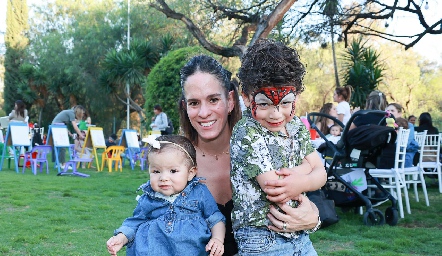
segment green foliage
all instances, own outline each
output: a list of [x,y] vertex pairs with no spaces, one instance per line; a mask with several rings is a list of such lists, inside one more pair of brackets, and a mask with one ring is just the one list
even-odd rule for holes
[[161,106],[163,110],[173,122],[175,131],[178,131],[179,123],[179,115],[177,112],[178,107],[177,106],[179,98],[181,94],[180,79],[180,70],[188,60],[191,57],[203,51],[203,49],[199,47],[188,47],[169,52],[166,56],[161,59],[148,75],[145,87],[146,89],[146,94],[145,98],[146,100],[144,108],[147,115],[147,120],[150,120],[153,115],[153,108],[157,103]]
[[362,41],[362,37],[356,40],[353,40],[349,47],[343,55],[344,66],[343,69],[343,76],[346,85],[351,85],[353,89],[350,105],[354,107],[359,107],[364,110],[366,98],[369,93],[377,88],[383,77],[384,68],[379,59],[380,55],[374,50],[368,47]]
[[14,102],[19,99],[23,98],[21,94],[17,93],[16,86],[24,82],[19,72],[19,68],[22,63],[25,56],[25,51],[28,45],[29,40],[26,35],[28,28],[29,30],[28,19],[28,10],[26,1],[22,0],[12,0],[7,2],[6,26],[5,41],[6,49],[4,65],[5,67],[4,90],[4,106],[3,108],[7,114],[14,108]]

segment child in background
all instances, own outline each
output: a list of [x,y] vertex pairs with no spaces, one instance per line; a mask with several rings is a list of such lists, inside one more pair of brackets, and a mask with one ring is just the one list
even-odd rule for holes
[[[84,145],[84,139],[86,136],[86,135],[85,131],[81,131],[81,132],[83,136],[84,137],[76,136],[74,144],[74,149],[76,152],[77,157],[84,159],[92,159],[91,162],[93,161],[94,156],[92,153],[92,149],[90,148],[85,147],[83,153],[81,153]],[[83,162],[82,161],[81,166],[84,169],[87,163]]]
[[[299,118],[294,115],[295,110],[296,96],[302,92],[304,88],[302,80],[305,73],[305,69],[296,51],[279,42],[261,39],[251,46],[241,60],[242,64],[238,74],[242,87],[242,96],[247,109],[243,114],[242,119],[235,125],[231,138],[231,177],[234,207],[232,213],[233,228],[239,251],[239,255],[245,255],[253,249],[253,255],[317,255],[307,233],[316,231],[321,223],[318,216],[318,224],[313,230],[296,232],[285,232],[288,227],[286,221],[279,225],[277,233],[269,228],[271,224],[267,216],[271,207],[279,207],[267,200],[265,191],[266,186],[264,181],[285,178],[277,175],[276,171],[286,168],[293,172],[298,172],[309,174],[319,172],[321,179],[310,178],[310,188],[315,191],[325,184],[326,178],[326,172],[319,156],[311,145],[309,132]],[[282,202],[297,208],[299,197],[294,198],[287,198]]]
[[335,144],[340,140],[341,136],[342,129],[340,125],[334,125],[330,127],[330,133],[331,134],[327,135],[327,139]]
[[347,123],[351,116],[351,111],[350,106],[348,102],[351,98],[351,86],[346,85],[348,86],[343,87],[339,87],[335,89],[335,92],[333,98],[335,102],[339,102],[336,108],[337,109],[338,119],[345,125],[347,125]]
[[126,218],[121,227],[114,231],[114,236],[107,241],[107,247],[110,254],[115,255],[123,246],[127,244],[127,255],[207,255],[209,250],[211,255],[222,255],[224,251],[225,220],[208,188],[195,177],[197,172],[195,148],[186,137],[175,135],[165,135],[157,138],[149,137],[149,151],[148,155],[150,180],[138,188],[143,191],[143,195],[138,198],[138,204],[133,213],[133,217]]

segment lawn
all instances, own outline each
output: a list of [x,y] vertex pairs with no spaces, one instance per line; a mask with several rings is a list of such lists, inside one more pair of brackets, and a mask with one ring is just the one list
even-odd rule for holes
[[[136,204],[136,188],[148,180],[148,174],[137,167],[133,171],[127,166],[121,172],[98,172],[94,169],[80,170],[90,175],[89,179],[73,176],[57,176],[54,168],[50,169],[50,174],[39,173],[35,177],[29,169],[23,174],[7,168],[6,162],[0,174],[0,251],[0,255],[108,255],[105,245],[107,240],[126,217],[131,214]],[[340,223],[321,230],[310,236],[319,255],[439,255],[442,248],[442,197],[432,180],[428,180],[430,207],[425,206],[424,199],[420,197],[420,202],[416,203],[412,194],[411,197],[412,215],[406,214],[405,219],[400,219],[397,226],[381,226],[369,227],[363,225],[362,216],[351,212],[344,213],[339,209]],[[384,212],[385,206],[379,208]]]

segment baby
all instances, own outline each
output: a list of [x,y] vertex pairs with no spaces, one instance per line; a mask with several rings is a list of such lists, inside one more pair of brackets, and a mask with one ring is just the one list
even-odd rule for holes
[[330,127],[330,133],[331,134],[327,135],[327,139],[332,142],[336,144],[340,139],[341,138],[341,134],[342,130],[341,126],[335,124]]

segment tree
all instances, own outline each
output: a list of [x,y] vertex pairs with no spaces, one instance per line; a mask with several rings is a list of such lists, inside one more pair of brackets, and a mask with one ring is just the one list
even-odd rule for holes
[[154,105],[159,104],[173,122],[175,130],[176,132],[179,125],[179,117],[177,104],[181,94],[180,77],[180,71],[190,57],[204,51],[199,47],[188,47],[172,51],[171,51],[156,64],[149,75],[148,75],[146,83],[146,102],[144,108],[147,114],[147,119],[150,120],[153,115],[153,111]]
[[367,95],[371,92],[376,89],[379,84],[382,80],[384,69],[379,58],[380,55],[373,49],[365,46],[365,42],[362,42],[362,38],[353,41],[347,49],[343,56],[344,62],[343,74],[346,85],[351,85],[353,88],[350,105],[354,107],[359,107],[364,110]]
[[[249,1],[226,0],[222,1],[209,0],[197,1],[191,0],[183,2],[177,1],[169,1],[170,5],[163,0],[149,0],[150,6],[163,13],[169,18],[181,21],[204,48],[213,53],[226,57],[241,56],[248,45],[252,45],[257,39],[272,36],[272,30],[284,18],[284,29],[289,37],[294,38],[301,36],[307,40],[316,40],[326,29],[331,28],[328,18],[324,19],[322,5],[324,1],[312,0],[305,4],[299,3],[295,0],[271,0]],[[369,35],[386,39],[404,45],[406,49],[412,47],[424,36],[428,34],[442,34],[441,19],[429,24],[421,10],[421,1],[410,0],[408,1],[392,1],[392,3],[384,3],[380,1],[365,1],[344,7],[335,17],[333,24],[340,26],[342,35],[346,45],[349,35],[355,34]],[[404,15],[406,14],[416,16],[422,28],[418,34],[402,35],[389,34],[375,26],[377,22],[389,19],[395,15]],[[219,39],[213,34],[219,34],[220,31],[229,34],[228,41]],[[398,40],[405,37],[413,39],[411,42],[402,42]]]
[[16,93],[16,88],[18,84],[22,83],[22,79],[19,72],[19,68],[22,63],[25,56],[25,51],[29,41],[25,34],[29,28],[28,21],[28,12],[26,0],[11,0],[7,2],[7,10],[6,21],[7,27],[5,37],[6,52],[5,55],[5,77],[4,100],[4,109],[6,113],[9,113],[14,106],[14,102],[18,99],[22,98],[21,95]]

